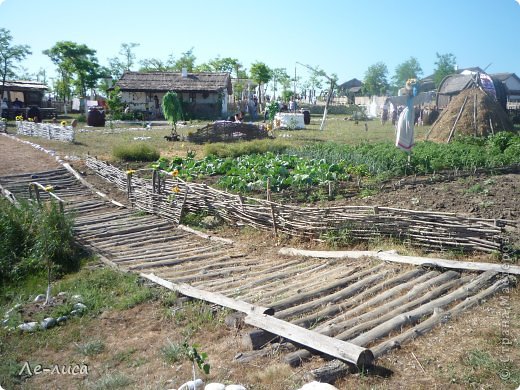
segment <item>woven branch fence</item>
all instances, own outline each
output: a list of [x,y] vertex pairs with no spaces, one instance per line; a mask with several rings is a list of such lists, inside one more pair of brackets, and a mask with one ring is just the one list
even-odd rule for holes
[[185,182],[168,174],[170,173],[149,170],[150,179],[137,177],[140,171],[123,171],[116,167],[89,156],[86,165],[100,176],[116,185],[119,189],[126,192],[133,206],[143,211],[160,215],[178,223],[183,212],[205,212],[232,223],[236,223],[260,229],[272,229],[275,234],[282,233],[290,235],[316,238],[327,232],[341,231],[353,240],[372,240],[380,238],[396,238],[427,250],[436,250],[455,249],[467,251],[501,252],[505,237],[506,228],[516,228],[517,221],[498,219],[493,220],[468,217],[451,213],[441,213],[372,206],[308,207],[281,204],[265,200],[227,193],[202,184]]
[[39,137],[49,139],[62,141],[67,142],[74,142],[74,130],[72,126],[63,126],[54,124],[44,123],[38,123],[27,121],[16,121],[17,129],[17,134],[34,137]]

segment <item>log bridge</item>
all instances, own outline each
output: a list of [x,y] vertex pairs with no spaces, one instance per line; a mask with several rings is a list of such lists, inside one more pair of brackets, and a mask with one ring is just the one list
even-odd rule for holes
[[[244,350],[238,360],[247,361],[269,353],[269,345],[284,345],[285,361],[292,366],[298,365],[316,353],[336,359],[307,375],[317,380],[330,381],[350,371],[371,366],[383,355],[469,309],[511,285],[514,278],[512,268],[458,269],[457,264],[401,263],[375,256],[311,256],[307,253],[270,252],[262,255],[238,249],[232,242],[203,235],[156,215],[144,214],[122,204],[108,200],[104,194],[97,191],[68,165],[60,169],[0,177],[0,191],[10,201],[29,197],[29,184],[36,182],[53,189],[53,193],[64,202],[64,212],[75,214],[74,230],[77,241],[97,254],[103,262],[126,272],[134,272],[158,284],[187,296],[207,301],[236,310],[241,321],[256,328],[244,336]],[[49,192],[41,192],[40,202],[50,198]]]

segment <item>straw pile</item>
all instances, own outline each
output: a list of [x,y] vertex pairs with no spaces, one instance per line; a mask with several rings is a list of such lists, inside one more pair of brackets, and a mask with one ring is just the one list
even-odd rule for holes
[[439,142],[450,142],[454,137],[461,136],[471,136],[484,137],[500,131],[509,131],[513,130],[513,125],[507,114],[503,109],[496,101],[480,88],[472,88],[462,91],[453,98],[434,124],[429,133],[427,139]]

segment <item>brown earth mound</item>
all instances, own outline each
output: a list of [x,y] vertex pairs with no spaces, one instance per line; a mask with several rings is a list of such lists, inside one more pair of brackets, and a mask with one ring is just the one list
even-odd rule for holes
[[462,135],[484,137],[499,131],[513,131],[513,125],[507,114],[497,102],[485,92],[478,88],[471,88],[463,91],[453,98],[434,124],[433,125],[427,137],[428,140],[440,142],[448,142],[455,137]]

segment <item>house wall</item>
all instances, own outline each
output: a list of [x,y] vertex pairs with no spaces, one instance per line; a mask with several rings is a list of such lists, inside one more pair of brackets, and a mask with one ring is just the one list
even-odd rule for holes
[[[177,94],[182,101],[184,109],[187,113],[189,117],[211,118],[215,119],[220,116],[224,116],[227,112],[227,93],[225,90],[222,105],[222,111],[218,113],[219,97],[217,93],[202,93],[198,92],[193,95],[188,92],[183,92]],[[124,104],[129,106],[131,111],[147,111],[153,113],[152,117],[159,118],[163,118],[162,109],[162,102],[165,92],[137,92],[121,91],[121,99]]]

